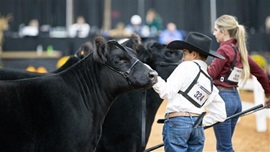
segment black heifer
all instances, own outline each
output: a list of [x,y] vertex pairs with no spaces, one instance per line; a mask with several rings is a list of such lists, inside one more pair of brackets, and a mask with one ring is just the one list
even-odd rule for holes
[[[97,152],[140,152],[144,151],[146,145],[149,137],[154,119],[157,111],[163,100],[159,96],[153,89],[148,89],[146,93],[147,97],[146,98],[145,109],[141,107],[143,107],[142,100],[144,95],[142,90],[136,90],[125,93],[118,97],[116,102],[112,105],[104,121],[103,126],[102,136],[97,148]],[[162,45],[158,43],[150,43],[146,45],[149,47],[146,51],[139,47],[137,52],[140,60],[146,63],[156,70],[160,76],[164,79],[168,78],[171,73],[181,61],[182,55],[182,51],[171,50],[167,49],[166,45]],[[138,43],[134,39],[130,44]],[[146,119],[144,121],[144,114]],[[131,42],[129,41],[127,44]]]
[[[12,69],[8,69],[2,68],[4,69],[0,69],[0,80],[14,80],[28,78],[44,76],[46,74],[41,73],[31,72],[18,70]],[[93,47],[91,42],[87,42],[83,44],[82,44],[78,50],[76,51],[74,55],[70,56],[66,63],[56,70],[51,73],[58,73],[66,69],[83,58],[92,51]]]
[[95,39],[96,49],[84,58],[66,70],[57,74],[27,79],[7,81],[0,81],[0,152],[94,152],[101,135],[102,124],[108,110],[116,97],[126,91],[145,87],[149,89],[156,81],[157,73],[136,58],[130,48],[125,48],[114,41],[110,41],[106,42],[104,38],[100,37]]

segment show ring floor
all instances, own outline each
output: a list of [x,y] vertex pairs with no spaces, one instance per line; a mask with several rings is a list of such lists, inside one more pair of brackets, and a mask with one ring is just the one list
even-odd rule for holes
[[[270,152],[270,120],[268,116],[267,123],[267,128],[266,132],[257,132],[256,127],[255,119],[255,115],[254,113],[241,117],[241,118],[238,123],[233,137],[233,144],[235,152]],[[157,145],[162,143],[162,130],[163,124],[158,124],[155,122],[159,119],[163,118],[165,111],[166,101],[164,101],[160,107],[156,115],[155,121],[152,127],[152,131],[147,145],[147,148]],[[216,143],[214,133],[212,128],[210,128],[205,130],[205,136],[206,140],[204,150],[204,152],[216,152],[215,147]],[[247,104],[253,104],[253,92],[251,91],[240,91],[241,100],[244,101],[248,101],[243,103],[243,109],[244,111],[246,109],[244,105]],[[161,147],[157,149],[152,152],[164,152],[164,147]]]

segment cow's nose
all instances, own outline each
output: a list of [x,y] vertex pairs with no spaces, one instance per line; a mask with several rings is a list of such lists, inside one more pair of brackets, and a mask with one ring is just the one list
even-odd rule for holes
[[156,83],[158,74],[155,70],[153,70],[149,72],[149,76],[150,80],[154,83]]

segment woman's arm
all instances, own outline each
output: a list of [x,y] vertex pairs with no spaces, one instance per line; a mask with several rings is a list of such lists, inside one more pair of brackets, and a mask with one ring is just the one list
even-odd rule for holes
[[250,68],[250,73],[256,77],[259,82],[262,86],[265,92],[265,94],[269,94],[270,96],[270,90],[269,81],[268,77],[266,73],[253,59],[249,56],[248,55],[248,60]]

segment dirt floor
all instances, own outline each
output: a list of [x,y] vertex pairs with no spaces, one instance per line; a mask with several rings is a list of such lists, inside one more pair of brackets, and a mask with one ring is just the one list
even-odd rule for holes
[[[270,152],[270,120],[268,116],[267,123],[267,131],[265,132],[257,132],[256,127],[255,120],[255,114],[248,114],[250,115],[242,116],[236,127],[235,133],[233,138],[233,142],[234,148],[236,152]],[[157,145],[162,143],[162,134],[161,136],[163,124],[160,124],[154,123],[152,127],[152,130],[149,141],[147,145],[147,148]],[[206,140],[205,145],[204,152],[215,152],[215,139],[213,131],[213,129],[211,128],[205,130],[205,134]],[[241,100],[250,102],[252,104],[254,100],[253,99],[253,92],[251,91],[240,91]],[[164,101],[159,110],[156,116],[156,121],[164,116],[166,101]],[[164,152],[163,146],[153,151],[154,152]]]

